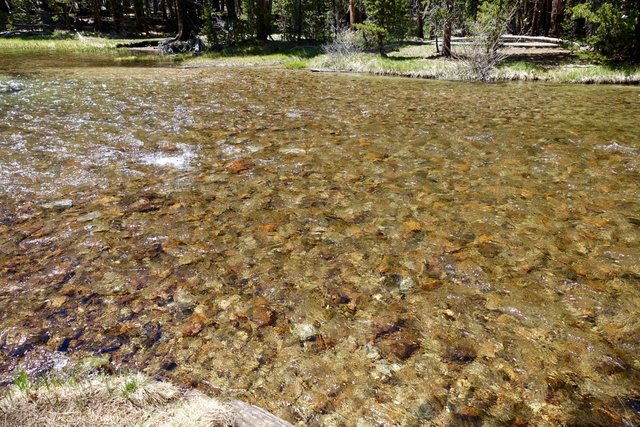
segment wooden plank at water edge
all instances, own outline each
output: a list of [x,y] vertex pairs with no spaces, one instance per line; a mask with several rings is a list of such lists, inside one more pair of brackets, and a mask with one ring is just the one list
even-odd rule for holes
[[256,406],[237,400],[230,402],[231,406],[237,411],[238,417],[235,424],[236,427],[293,427],[293,425]]

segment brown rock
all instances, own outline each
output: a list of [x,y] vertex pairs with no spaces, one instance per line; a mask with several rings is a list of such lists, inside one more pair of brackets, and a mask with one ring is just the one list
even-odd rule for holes
[[269,326],[274,324],[276,319],[275,312],[271,307],[269,302],[265,298],[261,297],[257,297],[254,302],[252,309],[250,311],[250,319],[260,327],[265,326]]
[[473,342],[469,341],[461,340],[452,345],[446,350],[445,355],[445,359],[451,362],[461,365],[467,364],[473,362],[477,356],[477,352],[474,346]]
[[153,203],[149,200],[145,198],[141,198],[127,207],[127,212],[147,212],[157,210],[159,209],[159,206]]
[[384,336],[378,340],[377,345],[383,357],[387,359],[391,359],[395,358],[402,361],[410,357],[415,351],[419,349],[419,345],[418,341],[414,335],[407,331],[398,331]]
[[466,418],[477,418],[483,415],[484,411],[480,409],[473,406],[467,405],[463,405],[458,409],[457,414],[462,416]]
[[66,296],[60,295],[52,298],[51,297],[50,303],[51,307],[55,308],[59,308],[66,302],[68,298]]
[[422,227],[422,223],[412,218],[409,219],[405,220],[403,223],[403,227],[407,230],[412,232],[416,232],[421,231]]
[[252,168],[254,166],[254,162],[249,159],[243,158],[244,159],[239,159],[232,162],[226,165],[227,170],[232,173],[236,174]]
[[334,305],[342,305],[346,306],[350,310],[354,311],[357,307],[357,293],[347,288],[343,287],[338,287],[334,288],[330,288],[327,293],[327,296],[330,302]]
[[183,336],[188,336],[186,337],[194,336],[200,333],[206,325],[204,316],[196,314],[191,316],[187,322],[183,325],[181,330]]
[[442,285],[442,283],[440,280],[432,278],[426,278],[422,280],[421,279],[420,283],[421,289],[429,291],[435,289]]
[[477,246],[479,253],[483,256],[487,258],[493,258],[497,256],[501,251],[499,246],[494,243],[488,242],[485,242],[481,243]]
[[257,227],[258,230],[264,232],[272,232],[276,231],[277,227],[276,224],[270,223],[268,224],[264,224]]
[[374,320],[373,325],[373,338],[377,338],[386,335],[399,331],[405,322],[404,323],[404,319],[401,319],[398,314],[390,310],[387,312],[380,315]]

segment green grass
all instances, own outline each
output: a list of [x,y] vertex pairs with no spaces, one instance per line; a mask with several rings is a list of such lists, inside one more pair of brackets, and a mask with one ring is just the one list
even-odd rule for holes
[[137,379],[135,377],[131,377],[131,378],[125,381],[122,391],[122,396],[126,398],[127,397],[131,394],[136,392],[138,390],[139,386]]
[[[464,61],[445,60],[437,56],[434,46],[409,42],[390,45],[387,58],[371,53],[363,53],[347,55],[325,55],[319,45],[301,45],[294,42],[280,41],[242,43],[219,51],[208,52],[196,57],[186,54],[170,56],[172,62],[191,67],[221,66],[236,67],[276,66],[291,69],[317,68],[326,70],[449,80],[475,80],[474,73]],[[508,59],[493,72],[494,81],[537,80],[566,83],[588,83],[640,84],[640,66],[622,66],[586,64],[578,57],[571,57],[563,62],[541,56],[536,60],[534,55],[521,60],[515,56],[512,62]],[[132,55],[125,49],[117,49],[116,44],[134,41],[129,39],[113,39],[80,35],[76,33],[59,33],[48,36],[0,39],[0,51],[4,50],[41,52],[50,51],[79,54],[102,53],[112,53],[118,56],[117,60],[124,63],[151,63],[160,60],[154,55]]]
[[583,67],[565,67],[555,70],[550,71],[549,74],[552,80],[567,83],[602,84],[608,83],[621,84],[640,84],[640,66],[623,66],[617,67],[606,65],[592,65]]
[[63,38],[52,36],[48,36],[21,38],[20,37],[12,38],[0,38],[0,50],[8,50],[43,51],[72,52],[80,52],[84,53],[99,52],[103,52],[116,49],[116,44],[132,41],[127,39],[112,39],[96,37],[87,37],[76,35],[70,38]]
[[20,391],[24,392],[28,391],[31,387],[31,382],[28,377],[25,371],[21,370],[17,376],[14,379],[13,383]]
[[285,62],[282,64],[285,68],[292,69],[307,69],[309,66],[309,61],[307,60],[293,60],[291,61]]
[[186,58],[184,64],[188,66],[283,66],[287,68],[303,68],[307,66],[311,58],[315,57],[321,53],[321,48],[317,45],[309,45],[301,46],[293,42],[279,41],[272,41],[268,42],[246,42],[217,51],[207,52],[200,56],[196,57]]
[[[474,73],[464,61],[446,60],[439,58],[404,57],[396,53],[392,56],[384,57],[375,54],[365,53],[347,55],[323,55],[313,59],[309,67],[324,70],[376,74],[447,80],[476,80]],[[640,66],[630,66],[620,67],[596,65],[562,64],[543,67],[533,62],[518,61],[511,63],[507,62],[496,69],[493,74],[493,81],[529,81],[536,80],[565,83],[608,84],[640,84]]]
[[376,54],[363,53],[348,56],[342,55],[325,55],[312,60],[311,67],[318,69],[387,75],[450,80],[467,80],[466,71],[460,62],[439,59],[435,60],[397,57],[383,57]]

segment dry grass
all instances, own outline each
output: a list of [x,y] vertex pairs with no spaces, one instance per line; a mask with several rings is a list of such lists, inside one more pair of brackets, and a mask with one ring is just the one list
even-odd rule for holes
[[120,376],[100,376],[77,383],[65,382],[53,385],[49,384],[14,386],[0,401],[0,426],[12,427],[23,426],[230,426],[235,424],[236,412],[229,405],[210,398],[194,390],[184,391],[172,384],[154,380],[140,374]]
[[[505,49],[502,53],[507,61],[500,65],[493,64],[490,68],[490,73],[479,77],[476,67],[468,61],[446,60],[437,56],[433,47],[428,45],[408,45],[399,47],[386,58],[370,53],[339,54],[331,53],[316,57],[310,63],[310,68],[331,71],[335,71],[411,77],[432,79],[473,81],[477,80],[500,81],[543,81],[565,83],[600,84],[640,84],[640,67],[610,67],[599,65],[581,64],[578,58],[573,56],[565,50],[557,49]],[[464,48],[459,48],[459,55],[464,56]]]

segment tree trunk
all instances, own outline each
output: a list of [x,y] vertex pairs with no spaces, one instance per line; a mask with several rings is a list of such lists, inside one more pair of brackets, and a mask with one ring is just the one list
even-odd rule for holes
[[178,33],[176,37],[176,41],[186,41],[190,39],[192,34],[192,27],[188,12],[188,0],[176,0],[176,10],[178,25]]
[[141,32],[148,33],[144,11],[144,7],[143,0],[133,0],[134,10],[136,22],[136,32],[140,33]]
[[417,10],[416,33],[416,37],[420,39],[424,39],[424,8],[420,0],[417,0],[416,5]]
[[[94,24],[94,30],[97,32],[101,32],[102,30],[101,5],[101,4],[100,0],[94,0],[92,1],[92,5]],[[4,0],[0,0],[1,3]]]
[[256,14],[257,34],[257,40],[267,41],[270,32],[271,14],[271,0],[257,0]]
[[356,24],[360,22],[360,13],[356,4],[357,0],[349,0],[349,21],[351,30],[355,29],[355,24]]
[[540,20],[539,1],[540,0],[536,0],[534,1],[533,10],[533,16],[531,30],[530,35],[535,36],[539,35],[538,34],[538,29]]
[[167,24],[168,28],[170,26],[171,30],[176,30],[177,28],[176,0],[165,0],[165,2],[167,6],[168,16]]
[[640,13],[639,11],[637,19],[636,17],[635,32],[634,30],[635,36],[634,45],[633,49],[632,58],[634,62],[639,63],[640,63]]
[[237,15],[236,6],[235,0],[226,0],[227,18],[230,20],[235,20],[237,19]]
[[301,41],[302,37],[303,15],[302,5],[302,1],[301,0],[297,0],[296,21],[296,36],[298,44]]
[[442,53],[444,57],[449,58],[452,56],[451,46],[451,42],[453,22],[453,0],[447,0],[446,3],[447,14],[445,18],[443,36]]
[[[145,10],[145,16],[150,19],[152,19],[152,13],[151,0],[144,0]],[[147,24],[148,26],[148,23]]]
[[123,17],[122,8],[120,0],[109,0],[111,11],[113,22],[113,26],[116,33],[120,33],[122,26],[122,21]]
[[540,23],[541,31],[542,35],[547,36],[549,35],[551,11],[551,0],[542,0],[542,9],[540,15]]
[[551,19],[550,28],[550,34],[554,37],[558,37],[560,33],[560,26],[563,18],[564,6],[564,0],[553,0],[552,3]]

